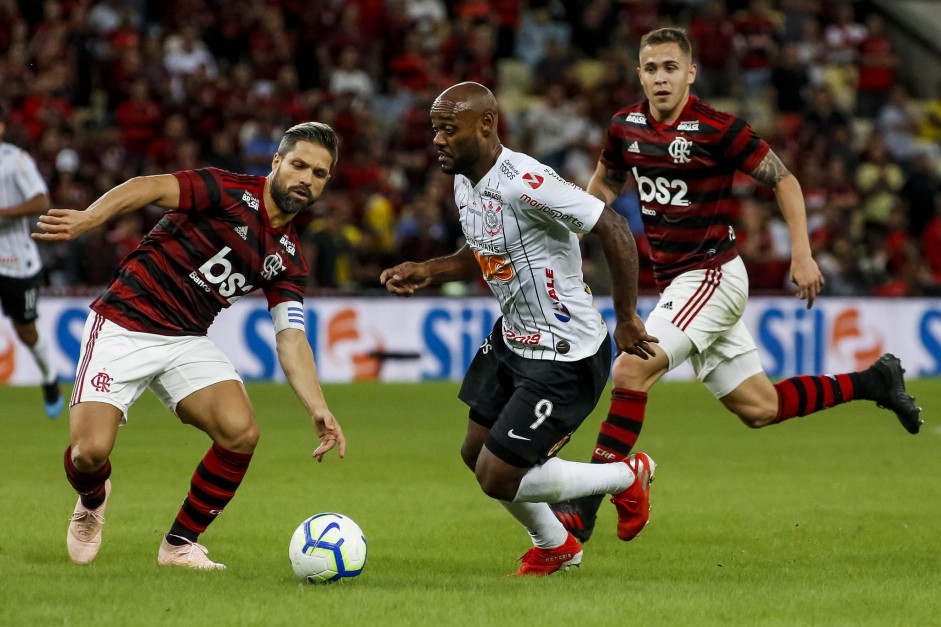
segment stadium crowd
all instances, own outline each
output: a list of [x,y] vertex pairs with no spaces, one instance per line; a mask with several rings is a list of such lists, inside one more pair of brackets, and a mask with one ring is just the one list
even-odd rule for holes
[[[900,74],[901,63],[882,15],[846,0],[61,0],[0,0],[0,93],[9,141],[31,151],[50,188],[54,207],[81,208],[128,177],[206,166],[266,175],[284,129],[312,119],[332,124],[341,140],[339,165],[314,213],[300,223],[311,267],[310,290],[314,295],[379,291],[379,271],[400,261],[449,253],[458,247],[461,235],[448,178],[437,168],[427,110],[437,94],[457,81],[473,80],[492,87],[502,105],[501,134],[515,150],[524,150],[584,187],[592,174],[609,117],[642,97],[635,73],[639,35],[661,25],[687,27],[700,73],[693,91],[705,100],[744,116],[797,176],[804,189],[815,256],[827,280],[825,295],[921,295],[941,293],[941,184],[938,155],[941,138],[941,83],[933,97],[916,103]],[[42,247],[50,289],[71,293],[107,283],[118,263],[161,216],[157,209],[121,218],[74,243]],[[785,290],[790,251],[787,229],[773,202],[745,175],[739,182],[736,238],[756,292]],[[623,194],[616,205],[633,227],[643,259],[647,256],[635,195]],[[600,253],[585,239],[588,281],[604,290]],[[643,289],[653,291],[652,274],[643,268]]]

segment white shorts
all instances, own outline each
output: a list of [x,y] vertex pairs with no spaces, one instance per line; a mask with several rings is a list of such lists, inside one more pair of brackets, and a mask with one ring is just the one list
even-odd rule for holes
[[122,424],[126,422],[129,408],[139,397],[148,386],[166,407],[175,413],[177,404],[192,393],[221,381],[241,379],[231,362],[209,338],[204,336],[169,336],[129,331],[92,311],[87,319],[83,332],[81,352],[70,406],[89,401],[108,403],[123,411]]
[[762,371],[756,345],[749,331],[741,320],[748,298],[748,278],[744,263],[737,257],[718,268],[689,271],[675,278],[661,295],[657,305],[647,318],[646,329],[660,340],[659,347],[668,354],[670,371],[688,359],[697,376],[719,398],[728,394],[746,379]]

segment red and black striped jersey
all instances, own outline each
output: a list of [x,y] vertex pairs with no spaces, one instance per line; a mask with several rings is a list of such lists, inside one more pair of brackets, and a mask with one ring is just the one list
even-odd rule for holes
[[265,177],[236,174],[213,168],[174,172],[180,186],[179,208],[168,210],[162,219],[143,239],[139,246],[123,260],[111,285],[91,306],[95,312],[129,330],[167,335],[204,335],[217,314],[245,294],[261,289],[266,296],[269,309],[282,302],[303,300],[308,270],[293,223],[277,229],[270,225],[264,202]]
[[600,161],[608,169],[631,173],[636,180],[643,222],[650,247],[658,289],[662,291],[675,277],[690,270],[716,267],[736,257],[737,252],[731,218],[733,181],[736,171],[753,172],[770,150],[769,145],[755,134],[745,121],[731,114],[718,111],[692,95],[677,120],[669,127],[658,123],[649,115],[649,103],[645,101],[621,110],[612,118]]

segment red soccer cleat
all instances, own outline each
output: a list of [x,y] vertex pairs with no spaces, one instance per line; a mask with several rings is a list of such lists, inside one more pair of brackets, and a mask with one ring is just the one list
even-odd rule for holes
[[534,546],[520,558],[521,565],[514,575],[518,576],[527,575],[548,575],[561,570],[564,571],[573,566],[579,566],[582,556],[582,548],[579,541],[569,532],[566,541],[559,547],[552,549],[542,549]]
[[626,463],[634,474],[635,478],[632,484],[625,490],[612,496],[611,500],[617,509],[618,519],[617,533],[619,538],[624,541],[629,541],[638,535],[648,522],[650,509],[649,500],[649,488],[657,465],[646,453],[637,453],[617,463]]

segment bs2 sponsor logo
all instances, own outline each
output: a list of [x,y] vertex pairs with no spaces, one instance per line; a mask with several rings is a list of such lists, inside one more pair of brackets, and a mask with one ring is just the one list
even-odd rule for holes
[[217,285],[220,295],[226,298],[230,304],[234,302],[244,294],[250,292],[253,288],[244,275],[238,272],[233,272],[232,262],[225,258],[231,250],[227,245],[200,267],[197,272],[192,272],[189,276],[193,281],[207,292],[211,291],[208,284]]

